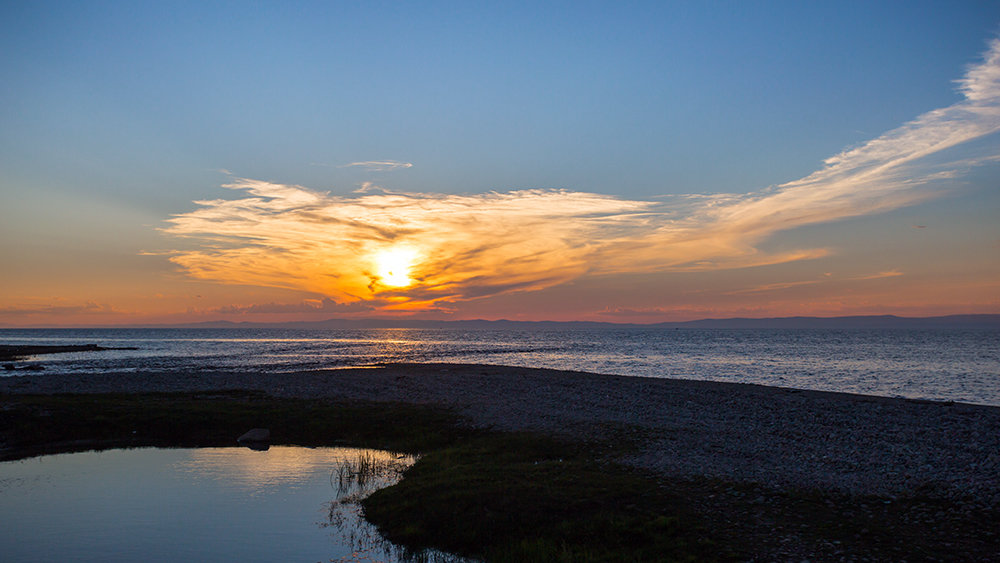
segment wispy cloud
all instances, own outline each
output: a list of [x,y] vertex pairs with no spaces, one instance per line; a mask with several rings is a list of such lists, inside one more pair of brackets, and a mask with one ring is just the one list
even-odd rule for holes
[[350,313],[372,311],[374,307],[363,302],[345,303],[340,303],[328,298],[313,300],[304,300],[298,303],[272,303],[241,305],[229,305],[208,310],[207,312],[215,313],[241,315],[254,314],[318,313]]
[[889,271],[885,271],[873,274],[857,276],[849,279],[860,281],[882,279],[902,276],[905,274],[897,270],[891,270]]
[[[555,286],[586,274],[727,269],[819,258],[828,254],[825,248],[801,248],[775,254],[761,249],[760,243],[779,231],[895,209],[934,197],[969,168],[1000,157],[995,143],[971,157],[950,149],[1000,131],[1000,41],[994,41],[981,64],[972,67],[958,83],[965,98],[954,105],[931,111],[877,138],[827,159],[822,168],[800,180],[744,194],[674,196],[660,201],[636,201],[605,195],[564,190],[525,190],[466,195],[364,191],[347,196],[330,195],[295,186],[238,178],[226,186],[245,193],[242,199],[199,201],[200,209],[171,218],[167,233],[201,240],[199,249],[179,251],[170,258],[194,277],[219,281],[307,290],[345,302],[377,300],[398,307],[428,307],[435,304]],[[413,285],[401,288],[380,283],[378,255],[392,248],[408,250],[414,261],[406,266]],[[409,167],[409,163],[374,161],[349,165]]]
[[[739,289],[725,292],[726,295],[734,295],[776,292],[791,288],[821,284],[825,284],[837,281],[831,274],[826,273],[823,278],[811,280],[806,280],[779,282],[765,284],[743,289]],[[866,274],[845,278],[848,281],[864,281],[898,277],[905,274],[897,270],[891,270],[870,274]]]
[[52,305],[22,306],[6,307],[0,308],[0,316],[30,316],[41,315],[45,316],[52,315],[62,316],[67,315],[90,314],[112,314],[121,312],[110,305],[94,302],[86,302],[85,304],[79,305]]
[[753,293],[760,293],[778,291],[795,287],[819,284],[823,283],[827,280],[802,280],[804,281],[784,282],[780,282],[761,285],[749,288],[725,292],[729,295],[733,295]]
[[595,313],[602,316],[638,318],[639,317],[663,318],[664,316],[677,314],[679,308],[648,307],[650,308],[633,308],[616,307],[612,308],[606,308]]
[[386,171],[410,168],[414,165],[408,162],[404,162],[389,160],[382,161],[368,161],[354,162],[337,166],[341,168],[352,167],[361,167],[371,171]]

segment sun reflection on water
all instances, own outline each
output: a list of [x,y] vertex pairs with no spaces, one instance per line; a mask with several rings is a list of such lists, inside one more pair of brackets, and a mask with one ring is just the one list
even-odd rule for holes
[[[252,493],[258,493],[272,489],[295,485],[306,481],[317,471],[333,467],[340,468],[355,463],[359,450],[355,448],[320,448],[316,449],[282,446],[274,446],[265,451],[256,451],[244,448],[201,448],[192,450],[189,458],[176,464],[177,469],[195,478],[222,481],[229,487],[239,488]],[[379,467],[392,467],[400,472],[415,461],[415,457],[378,450],[361,450],[361,454]],[[388,471],[382,471],[379,476],[384,481],[394,478]]]

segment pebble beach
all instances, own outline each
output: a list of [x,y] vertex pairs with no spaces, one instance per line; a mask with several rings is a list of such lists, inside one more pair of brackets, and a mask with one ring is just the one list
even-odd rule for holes
[[619,433],[637,441],[638,447],[625,462],[671,478],[707,477],[799,490],[819,489],[852,495],[877,495],[888,498],[916,493],[992,509],[1000,505],[1000,407],[925,401],[727,383],[628,377],[550,370],[479,365],[399,364],[384,366],[284,374],[236,373],[120,373],[77,375],[46,374],[0,377],[0,393],[70,393],[204,391],[238,389],[259,390],[275,396],[435,404],[455,410],[470,425],[507,430],[538,431],[579,440]]

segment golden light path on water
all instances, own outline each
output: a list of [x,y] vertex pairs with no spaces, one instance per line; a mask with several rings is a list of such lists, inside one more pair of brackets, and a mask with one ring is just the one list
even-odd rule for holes
[[415,462],[414,456],[400,456],[391,452],[379,450],[360,450],[356,448],[318,448],[284,447],[270,447],[265,453],[244,448],[198,448],[190,450],[189,458],[177,463],[177,468],[193,477],[225,480],[229,486],[237,486],[251,493],[282,487],[305,481],[317,471],[324,471],[355,459],[360,455],[368,456],[376,466],[387,468],[393,467],[401,470]]

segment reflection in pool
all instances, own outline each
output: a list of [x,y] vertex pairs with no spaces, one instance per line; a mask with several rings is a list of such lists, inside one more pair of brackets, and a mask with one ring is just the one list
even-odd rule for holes
[[[375,489],[392,484],[414,458],[382,451],[336,448],[273,447],[266,451],[232,448],[165,449],[150,448],[51,455],[0,464],[0,550],[5,561],[73,560],[78,561],[352,561],[406,561],[403,550],[381,538],[373,527],[359,517],[359,507],[351,501]],[[423,560],[454,560],[442,554],[420,554]],[[359,477],[358,465],[368,468]]]

